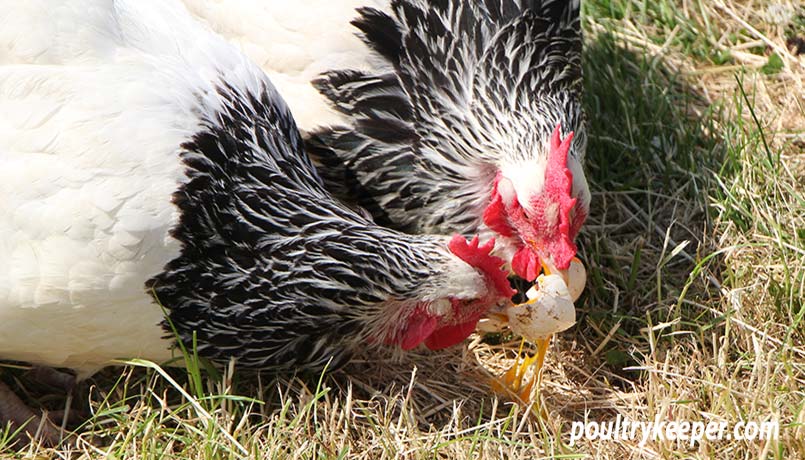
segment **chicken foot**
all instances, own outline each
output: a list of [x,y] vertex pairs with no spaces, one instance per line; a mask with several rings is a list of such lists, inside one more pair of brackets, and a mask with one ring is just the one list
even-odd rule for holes
[[4,383],[0,381],[0,425],[3,429],[10,424],[12,432],[19,430],[16,441],[26,442],[41,441],[44,445],[54,446],[59,444],[62,437],[61,431],[52,424],[46,415],[30,408]]
[[66,393],[71,393],[75,388],[77,380],[75,375],[57,370],[52,368],[40,366],[34,366],[25,373],[25,377],[34,381],[56,389],[62,390]]

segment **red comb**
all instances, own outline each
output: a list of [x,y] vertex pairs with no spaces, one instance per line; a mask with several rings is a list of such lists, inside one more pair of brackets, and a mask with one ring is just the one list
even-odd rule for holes
[[504,263],[503,259],[490,255],[495,243],[495,239],[493,238],[483,245],[479,245],[479,236],[475,235],[469,244],[463,236],[455,234],[448,245],[450,251],[465,262],[472,266],[481,270],[484,274],[492,283],[501,296],[512,297],[515,292],[510,285],[505,271],[501,269]]
[[559,205],[559,233],[566,244],[560,244],[558,248],[553,248],[554,261],[560,269],[570,262],[576,251],[570,235],[570,212],[577,201],[571,194],[572,190],[573,176],[567,165],[569,150],[574,135],[571,131],[563,141],[561,138],[560,127],[558,123],[552,136],[545,176],[545,192],[553,197]]

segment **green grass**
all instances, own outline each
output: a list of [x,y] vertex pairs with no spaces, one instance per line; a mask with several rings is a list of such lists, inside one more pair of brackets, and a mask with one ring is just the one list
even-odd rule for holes
[[[590,137],[587,169],[594,196],[591,216],[580,240],[581,254],[588,268],[588,287],[579,304],[578,325],[560,336],[549,358],[538,402],[550,417],[534,417],[536,411],[490,395],[488,379],[512,364],[519,342],[503,335],[487,342],[476,336],[467,348],[399,356],[363,356],[344,370],[322,377],[268,381],[230,369],[209,374],[189,350],[186,369],[167,369],[139,361],[124,369],[108,369],[92,379],[78,392],[74,405],[89,415],[60,455],[64,458],[212,459],[217,458],[574,458],[805,458],[805,105],[802,101],[805,59],[784,49],[805,15],[794,9],[787,24],[770,22],[768,11],[772,5],[794,6],[794,2],[588,0],[585,4],[585,76]],[[664,442],[597,441],[568,446],[569,425],[578,420],[610,421],[619,415],[637,420],[780,420],[779,442],[707,441],[693,447]],[[22,458],[53,453],[33,446],[17,453],[0,437],[0,457]],[[56,410],[65,402],[33,390],[26,398]],[[18,372],[7,371],[4,378],[21,390],[30,386],[17,381]]]

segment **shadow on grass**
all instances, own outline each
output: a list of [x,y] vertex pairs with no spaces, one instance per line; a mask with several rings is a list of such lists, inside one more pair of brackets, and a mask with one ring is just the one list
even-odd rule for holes
[[580,252],[588,268],[588,289],[577,304],[580,314],[575,330],[565,336],[566,341],[575,340],[566,352],[578,355],[578,380],[589,382],[599,380],[591,377],[594,372],[604,376],[599,381],[625,390],[642,377],[640,371],[629,369],[640,364],[644,356],[662,354],[663,344],[650,329],[662,324],[685,324],[687,328],[708,328],[712,323],[697,324],[696,318],[706,311],[692,312],[685,301],[704,303],[712,296],[718,296],[719,258],[714,258],[701,265],[702,258],[717,251],[706,238],[712,231],[709,198],[713,186],[712,171],[719,171],[723,155],[714,134],[718,132],[714,116],[706,100],[665,66],[661,58],[648,57],[642,50],[632,51],[615,42],[612,37],[603,34],[586,43],[584,64],[589,140],[586,165],[593,196],[590,218],[580,237]]

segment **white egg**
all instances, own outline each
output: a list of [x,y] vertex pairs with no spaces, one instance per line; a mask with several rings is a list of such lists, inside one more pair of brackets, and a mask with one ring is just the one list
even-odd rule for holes
[[509,325],[513,332],[531,341],[542,339],[565,330],[572,326],[575,322],[575,309],[569,290],[562,277],[558,275],[542,275],[537,279],[538,285],[529,290],[527,294],[530,300],[525,303],[507,308],[506,314],[509,320]]

